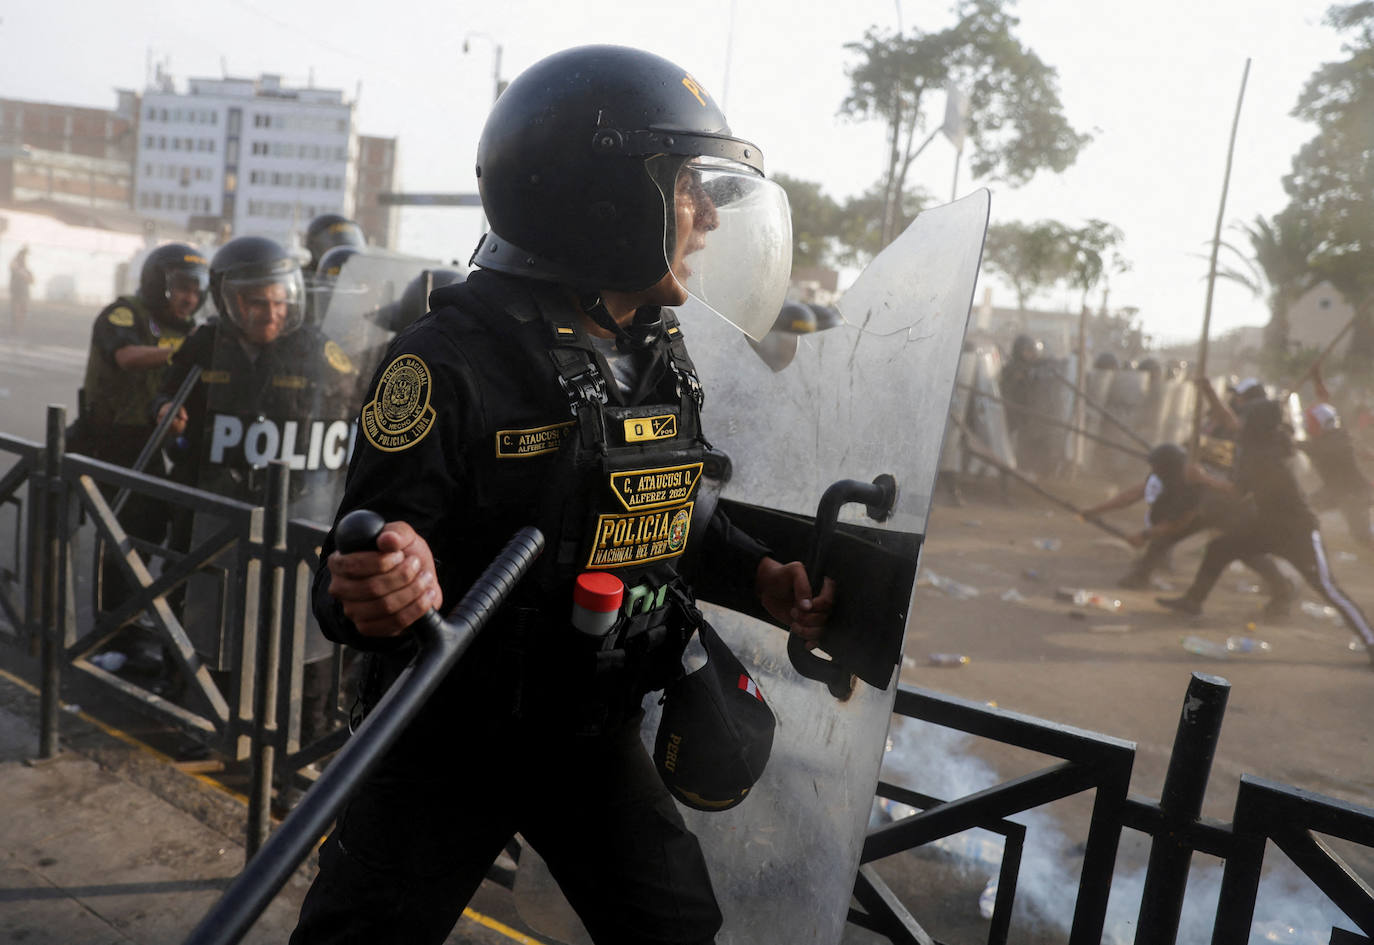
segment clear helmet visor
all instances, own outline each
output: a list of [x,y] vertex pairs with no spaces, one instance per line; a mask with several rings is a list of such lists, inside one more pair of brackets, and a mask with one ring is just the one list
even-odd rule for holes
[[209,275],[207,270],[197,269],[172,269],[165,272],[165,299],[172,314],[182,320],[188,320],[200,309],[204,302],[208,291]]
[[248,342],[257,345],[267,345],[299,328],[304,320],[304,284],[301,272],[296,269],[289,272],[240,276],[226,275],[222,289],[225,315],[240,331]]
[[664,195],[667,217],[665,229],[665,255],[671,275],[685,291],[755,340],[762,340],[772,327],[784,302],[790,277],[792,240],[790,210],[784,189],[747,166],[721,159],[698,157],[685,162],[665,156],[648,161],[650,173]]

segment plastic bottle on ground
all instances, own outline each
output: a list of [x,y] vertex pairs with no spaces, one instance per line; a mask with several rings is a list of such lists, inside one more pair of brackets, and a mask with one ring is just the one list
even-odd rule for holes
[[1271,643],[1249,636],[1229,636],[1226,641],[1226,649],[1232,653],[1239,653],[1268,652],[1272,650]]
[[1228,658],[1230,652],[1226,645],[1195,636],[1186,636],[1181,641],[1183,648],[1188,652],[1195,655],[1213,659],[1222,660]]

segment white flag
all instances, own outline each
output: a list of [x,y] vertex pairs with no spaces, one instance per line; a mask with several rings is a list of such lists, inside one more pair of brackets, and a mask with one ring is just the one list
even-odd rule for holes
[[946,112],[941,130],[945,135],[958,150],[962,151],[965,139],[966,127],[966,121],[969,105],[968,97],[955,86],[951,84],[946,88]]

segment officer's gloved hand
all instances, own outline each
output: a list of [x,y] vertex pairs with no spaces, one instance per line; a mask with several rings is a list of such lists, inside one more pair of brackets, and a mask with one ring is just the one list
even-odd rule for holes
[[784,564],[766,556],[760,561],[756,574],[755,588],[764,607],[772,617],[806,640],[814,647],[815,641],[819,640],[834,604],[835,586],[833,580],[825,578],[821,594],[814,595],[804,565],[799,560]]
[[328,592],[340,601],[344,613],[363,636],[393,637],[401,634],[429,610],[442,608],[443,596],[437,580],[433,556],[427,541],[403,520],[386,523],[376,540],[376,550],[331,553],[326,562],[331,576]]

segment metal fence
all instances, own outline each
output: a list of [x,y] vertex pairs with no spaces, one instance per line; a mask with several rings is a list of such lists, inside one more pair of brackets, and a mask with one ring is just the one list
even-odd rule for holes
[[[233,762],[248,764],[251,783],[247,844],[251,855],[270,829],[270,801],[274,784],[307,787],[318,771],[314,763],[334,752],[347,739],[346,714],[339,701],[344,688],[344,653],[336,646],[327,663],[326,728],[307,744],[301,743],[306,634],[311,632],[308,588],[327,526],[285,516],[289,471],[284,463],[272,464],[261,506],[231,499],[65,451],[65,410],[49,407],[46,442],[40,444],[0,434],[0,453],[16,460],[0,483],[0,540],[13,554],[0,576],[0,638],[41,657],[40,757],[50,757],[57,749],[61,682],[65,673],[80,673],[122,700]],[[133,620],[152,633],[176,664],[184,685],[175,697],[157,691],[145,682],[103,667],[96,656]],[[130,537],[113,511],[111,497],[124,490],[146,496],[183,515],[197,515],[215,524],[178,548]],[[227,672],[212,672],[198,655],[182,623],[178,604],[189,579],[209,575],[217,589],[218,630],[230,653]],[[106,611],[93,602],[103,560],[118,571],[132,591]]]
[[920,689],[900,687],[894,713],[1060,759],[1046,768],[961,798],[936,799],[893,783],[880,783],[876,794],[914,807],[919,812],[871,830],[865,843],[850,921],[902,945],[940,945],[877,873],[873,862],[976,827],[1006,837],[987,943],[1008,943],[1026,828],[1006,818],[1081,792],[1095,791],[1068,940],[1069,945],[1097,945],[1101,942],[1122,830],[1129,829],[1149,836],[1151,846],[1134,938],[1135,945],[1168,945],[1177,941],[1192,854],[1202,853],[1225,860],[1211,945],[1245,945],[1250,941],[1264,858],[1272,843],[1359,929],[1331,928],[1330,945],[1374,942],[1374,891],[1324,838],[1331,837],[1374,848],[1374,809],[1246,775],[1241,780],[1231,823],[1199,815],[1230,689],[1225,679],[1194,673],[1187,689],[1160,800],[1128,795],[1135,747],[1121,740]]

